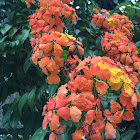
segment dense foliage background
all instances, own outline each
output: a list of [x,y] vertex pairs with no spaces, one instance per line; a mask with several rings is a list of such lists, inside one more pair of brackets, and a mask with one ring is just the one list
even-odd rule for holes
[[[0,129],[0,134],[5,134],[3,140],[11,138],[15,140],[29,140],[27,139],[36,140],[43,140],[45,135],[46,139],[49,134],[42,130],[42,122],[43,118],[41,115],[43,106],[49,98],[54,94],[57,89],[59,85],[48,85],[45,81],[45,75],[43,75],[42,71],[39,67],[34,65],[31,59],[32,49],[29,40],[31,37],[29,33],[30,32],[29,25],[28,20],[29,22],[28,16],[34,13],[37,6],[33,5],[28,9],[26,5],[24,0],[1,0],[0,3],[0,101],[2,106],[3,112],[2,125],[7,130],[1,131]],[[80,41],[84,44],[84,54],[86,58],[89,55],[99,55],[103,56],[104,54],[102,51],[100,44],[101,37],[100,36],[100,32],[98,28],[91,24],[92,15],[92,11],[93,7],[100,9],[104,8],[111,11],[111,13],[116,12],[120,14],[123,12],[127,16],[133,21],[135,27],[134,32],[134,36],[133,41],[137,47],[140,53],[140,43],[139,39],[140,33],[140,3],[136,2],[135,4],[128,0],[90,0],[73,0],[73,7],[77,10],[77,14],[79,18],[77,25],[72,25],[68,20],[66,25],[71,35],[72,34]],[[126,124],[126,123],[121,124],[119,130],[117,140],[121,139],[126,140],[130,140],[132,139],[139,140],[140,136],[140,104],[139,104],[134,113],[135,115],[135,121],[132,121]],[[17,92],[15,100],[9,104],[3,105],[7,97]],[[65,78],[62,83],[68,80]],[[140,92],[140,85],[137,86]]]

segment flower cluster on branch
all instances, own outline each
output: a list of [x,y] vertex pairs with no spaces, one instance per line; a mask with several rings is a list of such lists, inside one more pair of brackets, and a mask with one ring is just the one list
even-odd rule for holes
[[[44,130],[49,127],[51,134],[50,132],[49,140],[53,140],[57,137],[60,139],[62,133],[68,130],[67,122],[72,122],[75,129],[75,131],[72,135],[73,140],[81,140],[83,136],[87,139],[96,140],[103,140],[105,137],[109,139],[116,138],[116,134],[117,124],[121,123],[123,120],[128,121],[134,120],[133,110],[137,106],[137,102],[140,101],[140,95],[137,90],[136,87],[140,80],[139,76],[140,72],[140,58],[136,55],[138,54],[137,49],[133,42],[131,42],[133,35],[133,24],[126,16],[115,13],[111,15],[107,10],[103,9],[100,11],[106,15],[100,14],[98,9],[93,9],[94,14],[91,23],[96,25],[102,31],[101,48],[107,56],[102,57],[96,56],[80,59],[80,56],[84,55],[82,43],[76,40],[76,38],[68,34],[68,31],[63,32],[65,26],[64,19],[68,18],[72,19],[72,23],[75,24],[78,19],[75,9],[69,6],[70,0],[39,0],[39,9],[37,9],[33,15],[29,16],[30,20],[29,25],[30,23],[31,30],[30,34],[34,37],[30,39],[33,50],[32,59],[34,64],[38,65],[47,76],[48,84],[57,84],[61,81],[60,71],[63,70],[63,74],[69,77],[69,82],[59,87],[56,94],[45,103],[42,114],[44,118],[42,125]],[[101,103],[105,101],[108,105],[106,109],[103,107]],[[67,52],[67,57],[63,59],[63,52]],[[80,127],[76,127],[76,123],[80,123]],[[27,3],[35,1],[27,1]]]

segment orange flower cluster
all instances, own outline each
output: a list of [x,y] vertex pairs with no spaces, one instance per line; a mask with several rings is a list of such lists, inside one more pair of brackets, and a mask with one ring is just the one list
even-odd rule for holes
[[[72,36],[67,34],[68,33],[63,34],[58,32],[53,32],[49,34],[43,32],[42,37],[38,40],[39,42],[39,46],[35,45],[33,52],[32,59],[33,61],[36,65],[39,64],[39,66],[42,70],[48,77],[48,83],[51,84],[58,84],[60,81],[60,79],[58,75],[56,74],[59,74],[61,66],[62,67],[64,67],[64,58],[60,58],[62,57],[63,50],[65,51],[67,51],[63,49],[68,49],[67,53],[68,52],[69,52],[67,62],[66,60],[66,65],[68,65],[64,71],[64,73],[67,77],[67,73],[74,70],[77,64],[77,62],[80,62],[80,60],[76,54],[79,54],[74,50],[76,50],[76,46],[80,52],[78,53],[82,55],[83,54],[83,50],[81,46],[82,44],[73,37]],[[31,39],[33,45],[34,38]],[[67,46],[69,46],[69,50],[68,48]]]
[[71,7],[66,4],[65,3],[65,2],[69,2],[69,0],[62,0],[64,1],[58,0],[40,0],[39,7],[40,8],[36,10],[34,14],[29,16],[30,19],[29,24],[31,28],[31,32],[30,33],[32,36],[40,38],[40,35],[41,37],[42,33],[46,33],[54,31],[63,32],[63,29],[65,26],[64,22],[62,22],[62,18],[67,18],[72,16],[72,23],[75,24],[76,20],[78,18],[75,12],[75,9]]
[[[115,62],[107,57],[99,57],[93,56],[93,58],[89,57],[80,62],[74,73],[73,72],[69,74],[70,80],[68,83],[60,87],[59,88],[55,97],[54,98],[50,98],[46,105],[44,106],[42,115],[44,116],[43,125],[43,129],[46,129],[48,123],[52,132],[51,133],[48,139],[53,140],[58,136],[60,140],[60,134],[66,127],[66,122],[68,121],[77,122],[81,121],[81,129],[76,129],[72,136],[73,140],[82,140],[83,136],[89,139],[94,140],[103,140],[104,138],[101,133],[105,130],[105,137],[111,139],[116,137],[116,124],[121,123],[123,119],[129,121],[134,120],[134,116],[132,112],[133,108],[137,106],[137,95],[134,91],[132,82],[129,78],[127,74],[123,70],[119,68]],[[109,95],[109,90],[115,90],[117,91],[121,89],[121,93],[118,100],[120,103],[116,102],[118,101],[111,100],[109,108],[105,110],[101,109],[101,102],[103,99],[102,97]]]
[[[129,73],[130,79],[135,79],[135,85],[140,79],[139,80],[140,68],[140,58],[137,57],[138,52],[137,52],[136,48],[137,49],[134,43],[129,40],[132,39],[133,35],[132,31],[134,27],[132,23],[126,16],[115,13],[110,17],[110,15],[108,11],[104,9],[100,10],[103,12],[105,12],[106,16],[105,18],[102,14],[101,15],[97,9],[92,10],[98,14],[96,14],[94,15],[92,21],[91,21],[93,24],[96,23],[96,26],[99,27],[103,26],[107,31],[103,37],[101,41],[102,50],[106,53],[106,55],[117,62],[120,62],[124,64],[124,66],[125,70]],[[109,32],[110,30],[111,32],[111,33]]]
[[139,74],[140,72],[140,58],[137,57],[138,52],[135,50],[137,49],[134,43],[129,40],[124,34],[124,33],[121,32],[117,30],[115,30],[114,33],[110,33],[106,32],[102,40],[101,41],[102,50],[106,53],[106,55],[110,57],[110,58],[115,60],[117,62],[121,62],[126,66],[127,66],[131,69],[133,69],[129,71],[138,70]]
[[[62,18],[67,18],[72,16],[72,20],[73,24],[75,24],[77,16],[74,9],[66,4],[64,3],[70,3],[70,0],[40,0],[40,8],[36,10],[34,14],[30,16],[29,15],[30,19],[29,25],[30,23],[31,30],[30,34],[34,37],[30,39],[30,40],[33,50],[32,59],[35,65],[39,64],[39,66],[42,70],[48,77],[48,83],[51,84],[57,84],[61,81],[58,75],[60,71],[60,68],[64,67],[64,62],[66,67],[63,74],[67,76],[69,72],[74,70],[80,60],[77,54],[83,55],[82,43],[78,41],[71,35],[69,35],[66,31],[63,35],[63,29],[66,25],[62,22]],[[68,53],[68,57],[65,61],[62,55],[63,51],[67,51],[65,52]]]
[[118,15],[120,14],[114,13],[111,17],[110,14],[106,9],[102,9],[101,12],[106,14],[105,15],[104,17],[100,12],[99,14],[99,10],[95,8],[93,8],[93,12],[97,13],[95,15],[94,13],[91,23],[94,24],[96,23],[96,26],[99,27],[103,27],[104,29],[108,29],[110,31],[119,30],[119,31],[124,33],[125,35],[126,36],[131,40],[133,36],[133,34],[132,30],[134,29],[134,24],[133,26],[132,21],[129,20],[127,16],[123,15]]
[[[139,82],[140,66],[140,60],[137,56],[136,46],[130,41],[132,38],[133,23],[125,16],[114,13],[111,17],[107,10],[103,9],[100,11],[106,14],[103,16],[97,9],[93,9],[94,14],[91,22],[101,29],[108,31],[102,36],[101,44],[103,51],[110,57],[99,57],[95,56],[86,58],[82,61],[77,54],[83,55],[83,46],[81,42],[77,41],[75,37],[69,35],[67,31],[63,32],[65,24],[62,20],[71,17],[72,19],[72,23],[75,24],[78,18],[74,9],[65,3],[70,3],[70,0],[39,0],[39,9],[37,9],[33,15],[29,16],[30,20],[31,34],[34,37],[29,40],[33,49],[32,59],[34,64],[38,65],[47,76],[48,84],[58,84],[60,81],[59,73],[62,69],[65,76],[69,75],[70,81],[58,88],[57,92],[46,104],[43,109],[42,116],[44,116],[43,124],[42,125],[44,130],[49,127],[51,132],[48,140],[55,140],[56,136],[60,139],[62,133],[68,125],[68,121],[74,125],[75,131],[72,135],[73,140],[82,140],[83,137],[93,140],[103,140],[105,137],[109,139],[116,138],[116,125],[124,120],[129,121],[134,120],[133,108],[137,106],[137,102],[140,101],[140,96],[136,88],[136,84]],[[104,101],[108,103],[108,108],[106,109],[101,106]],[[110,100],[110,97],[113,92],[113,100]],[[79,129],[75,124],[80,123]],[[28,0],[27,3],[34,2]]]

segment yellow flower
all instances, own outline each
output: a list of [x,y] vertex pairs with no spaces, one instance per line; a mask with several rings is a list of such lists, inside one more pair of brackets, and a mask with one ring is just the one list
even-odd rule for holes
[[118,84],[113,84],[111,85],[111,89],[114,90],[118,91],[122,86],[122,83],[116,83]]
[[107,69],[105,68],[109,69],[109,67],[106,63],[102,63],[101,61],[97,63],[101,70],[102,69]]
[[132,89],[130,85],[128,84],[124,84],[124,88],[125,92],[129,95],[131,95],[132,91]]
[[65,31],[65,33],[56,32],[56,34],[61,35],[61,38],[66,38],[68,42],[70,40],[75,41],[77,39],[71,35],[68,34],[68,31]]
[[108,79],[109,84],[111,85],[116,84],[121,82],[121,81],[120,77],[116,75],[116,76],[111,75],[110,79]]
[[108,24],[111,28],[113,26],[118,22],[116,18],[110,17],[112,18],[108,18],[108,20],[107,18]]
[[124,74],[121,79],[124,80],[125,83],[130,84],[132,82],[131,79],[130,80],[127,74]]
[[131,79],[129,79],[128,75],[123,72],[125,71],[123,71],[119,68],[116,66],[112,68],[110,68],[110,66],[105,63],[102,63],[101,61],[97,63],[99,64],[97,65],[101,68],[99,69],[106,69],[106,68],[110,71],[111,75],[109,79],[107,81],[109,85],[110,85],[112,90],[114,90],[118,91],[123,85],[124,82],[124,89],[126,93],[131,94],[132,89],[131,88],[129,84],[132,82]]

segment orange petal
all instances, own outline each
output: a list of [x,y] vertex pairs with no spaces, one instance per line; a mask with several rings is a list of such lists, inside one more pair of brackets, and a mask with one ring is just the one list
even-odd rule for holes
[[110,78],[111,75],[109,70],[107,69],[100,69],[98,73],[97,74],[97,78],[101,78],[102,80],[106,80]]
[[136,75],[134,74],[129,74],[129,77],[134,84],[135,86],[138,82],[138,79]]
[[91,64],[90,69],[92,73],[94,76],[99,72],[100,68],[98,65]]
[[41,49],[46,53],[48,53],[52,50],[53,46],[53,44],[52,43],[49,43],[45,44],[40,44],[39,47]]
[[60,108],[66,106],[68,104],[68,100],[66,99],[64,99],[56,98],[56,108]]
[[60,57],[61,57],[61,54],[63,51],[62,47],[58,44],[55,44],[54,47],[54,55]]
[[83,134],[83,133],[82,129],[78,130],[77,128],[74,133],[72,135],[73,140],[82,140]]
[[54,132],[51,132],[50,136],[49,134],[49,140],[55,140],[56,136],[57,137],[55,133]]
[[57,110],[58,115],[66,121],[68,121],[70,118],[70,108],[66,107],[62,107]]
[[76,106],[72,106],[70,109],[70,115],[73,122],[79,122],[79,121],[81,118],[82,113]]
[[127,49],[128,47],[124,45],[121,45],[121,47],[120,45],[118,49],[123,53],[127,52],[129,50]]
[[103,81],[96,82],[98,81],[96,81],[95,85],[97,92],[101,94],[101,95],[106,94],[107,90],[109,87],[110,86],[106,85],[108,84]]
[[74,52],[75,48],[76,50],[76,45],[72,45],[69,47],[69,51]]
[[108,121],[105,127],[105,134],[106,138],[112,139],[113,137],[115,140],[116,136],[116,129],[113,129],[115,128],[111,125],[113,124],[110,124]]
[[53,71],[56,69],[56,64],[54,60],[50,60],[46,63],[48,63],[47,66],[48,71],[52,72]]
[[83,110],[83,109],[86,104],[86,98],[84,98],[84,96],[80,94],[79,94],[75,96],[74,97],[72,100],[72,104],[77,107],[81,110]]
[[43,121],[42,126],[44,130],[47,128],[48,120],[47,114],[46,116],[45,114]]
[[83,71],[84,73],[86,78],[89,79],[92,77],[92,74],[89,68],[85,67],[84,69],[83,67]]
[[67,88],[66,90],[67,84],[66,84],[64,85],[63,85],[59,87],[57,92],[57,96],[62,99],[66,98],[66,96],[68,92]]
[[54,59],[56,63],[59,67],[63,67],[64,65],[64,59],[63,59],[59,57],[55,57]]
[[134,107],[138,106],[137,105],[137,97],[135,93],[131,98],[131,101]]
[[52,118],[50,124],[50,129],[52,130],[56,130],[60,125],[59,119],[58,115],[54,114],[53,113]]
[[72,16],[72,23],[75,24],[76,24],[76,17],[74,13]]
[[97,113],[96,114],[96,121],[101,121],[103,119],[102,115],[102,111],[98,109]]
[[47,107],[48,111],[53,110],[55,106],[55,99],[51,98],[49,98],[49,101],[47,103]]
[[85,123],[91,125],[91,124],[93,121],[93,119],[94,121],[96,117],[95,116],[95,110],[89,110],[86,115],[85,119]]
[[118,111],[114,114],[113,119],[113,123],[121,123],[122,121],[122,117],[121,113],[123,112],[119,111]]
[[104,116],[108,119],[106,120],[109,120],[111,123],[113,119],[113,114],[108,110],[110,109],[107,109],[102,112],[104,112]]
[[83,48],[79,45],[77,45],[78,50],[80,55],[81,55],[85,54],[83,52]]
[[91,93],[93,92],[86,91],[82,91],[84,92],[79,93],[85,97],[83,98],[85,98],[91,101],[92,102],[94,102],[95,98],[95,96]]
[[108,25],[108,21],[106,20],[103,21],[103,26],[104,28],[108,28],[109,26]]
[[95,24],[97,20],[98,19],[93,17],[91,21],[92,24]]
[[125,120],[129,121],[134,120],[134,114],[131,112],[127,111],[123,113],[123,120]]
[[60,81],[60,79],[58,75],[56,74],[50,74],[52,75],[48,76],[48,84],[58,84]]
[[121,108],[120,104],[113,100],[111,100],[110,104],[111,102],[111,113],[114,113],[121,109]]

